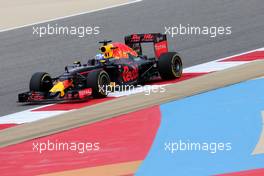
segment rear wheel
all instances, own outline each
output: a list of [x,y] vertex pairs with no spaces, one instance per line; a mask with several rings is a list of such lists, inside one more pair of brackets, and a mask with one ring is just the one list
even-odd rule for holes
[[88,75],[87,82],[87,86],[91,88],[92,88],[92,94],[94,98],[103,98],[107,96],[108,92],[108,87],[110,84],[110,78],[107,72],[103,70],[97,70],[90,72]]
[[33,74],[31,78],[29,86],[30,90],[31,91],[48,92],[52,87],[53,86],[52,79],[48,73],[42,72],[37,72]]
[[158,68],[161,78],[167,80],[175,79],[181,77],[182,73],[182,62],[181,57],[177,54],[179,53],[173,52],[166,52],[168,53],[163,53],[160,57],[158,61]]

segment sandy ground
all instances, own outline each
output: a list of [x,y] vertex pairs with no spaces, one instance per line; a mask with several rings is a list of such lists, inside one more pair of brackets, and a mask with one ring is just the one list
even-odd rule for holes
[[253,152],[253,155],[262,154],[264,154],[264,111],[262,111],[262,125],[263,125],[262,129],[262,133],[259,139],[259,141],[256,147]]
[[82,176],[92,175],[101,176],[111,176],[124,175],[135,173],[135,172],[141,163],[141,161],[134,161],[132,162],[123,163],[101,166],[88,168],[84,168],[75,170],[68,171],[56,172],[55,173],[40,175],[43,176],[77,176],[75,175]]
[[4,29],[17,27],[48,20],[81,13],[89,11],[116,5],[128,2],[131,0],[102,0],[98,1],[94,0],[44,0],[46,1],[40,0],[14,0],[10,1],[6,0],[0,0],[0,30],[4,30]]

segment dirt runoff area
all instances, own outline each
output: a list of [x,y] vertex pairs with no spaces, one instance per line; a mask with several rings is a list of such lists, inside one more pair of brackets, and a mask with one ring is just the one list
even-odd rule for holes
[[86,13],[100,9],[109,8],[121,5],[123,5],[135,2],[136,1],[130,0],[81,0],[27,0],[0,0],[0,32],[8,29],[37,23],[65,17],[74,15],[79,14]]

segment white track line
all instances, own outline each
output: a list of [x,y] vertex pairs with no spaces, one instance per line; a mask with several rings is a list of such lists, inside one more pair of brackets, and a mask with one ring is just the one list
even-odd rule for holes
[[33,113],[30,109],[28,110],[27,110],[12,114],[2,117],[1,116],[1,120],[0,124],[20,124],[27,123],[43,119],[52,117],[58,115],[60,115],[64,113],[71,112],[69,111],[44,111],[38,112],[40,111],[34,112]]
[[127,5],[143,1],[141,0],[135,0],[133,1],[127,2],[119,4],[109,6],[102,8],[97,9],[84,12],[74,14],[66,16],[55,18],[51,19],[38,22],[24,25],[16,27],[15,27],[4,29],[1,30],[1,28],[0,28],[0,32],[4,32],[13,30],[22,28],[31,26],[35,25],[49,22],[63,19],[77,16],[86,14],[91,13],[92,13],[105,10],[118,7]]
[[218,71],[233,67],[241,65],[247,63],[252,62],[250,61],[240,61],[228,62],[224,62],[212,61],[214,62],[210,62],[202,64],[201,64],[184,69],[184,72],[189,73],[202,73]]
[[218,62],[224,60],[225,60],[230,58],[239,56],[243,55],[257,51],[264,51],[264,48],[261,48],[257,49],[245,52],[238,54],[237,54],[223,58],[212,61],[205,63],[189,67],[184,69],[184,72],[189,73],[195,73],[199,72],[201,73],[206,72],[210,72],[217,71],[229,68],[236,66],[238,66],[246,63],[253,62],[251,61],[234,61]]

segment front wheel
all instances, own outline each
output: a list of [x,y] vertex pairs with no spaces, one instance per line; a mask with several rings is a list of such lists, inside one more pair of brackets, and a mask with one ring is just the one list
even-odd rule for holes
[[110,78],[107,72],[103,70],[94,70],[88,74],[87,81],[87,87],[93,88],[92,89],[92,96],[95,98],[103,98],[107,96],[108,92],[108,87],[110,84]]
[[31,91],[44,92],[48,92],[52,87],[53,86],[52,79],[48,73],[42,72],[37,72],[33,74],[31,78],[29,86],[30,90]]
[[160,75],[162,79],[167,80],[175,79],[181,77],[183,68],[182,63],[181,57],[180,57],[178,53],[174,52],[166,52],[168,53],[163,53],[160,57],[158,61],[158,70]]

